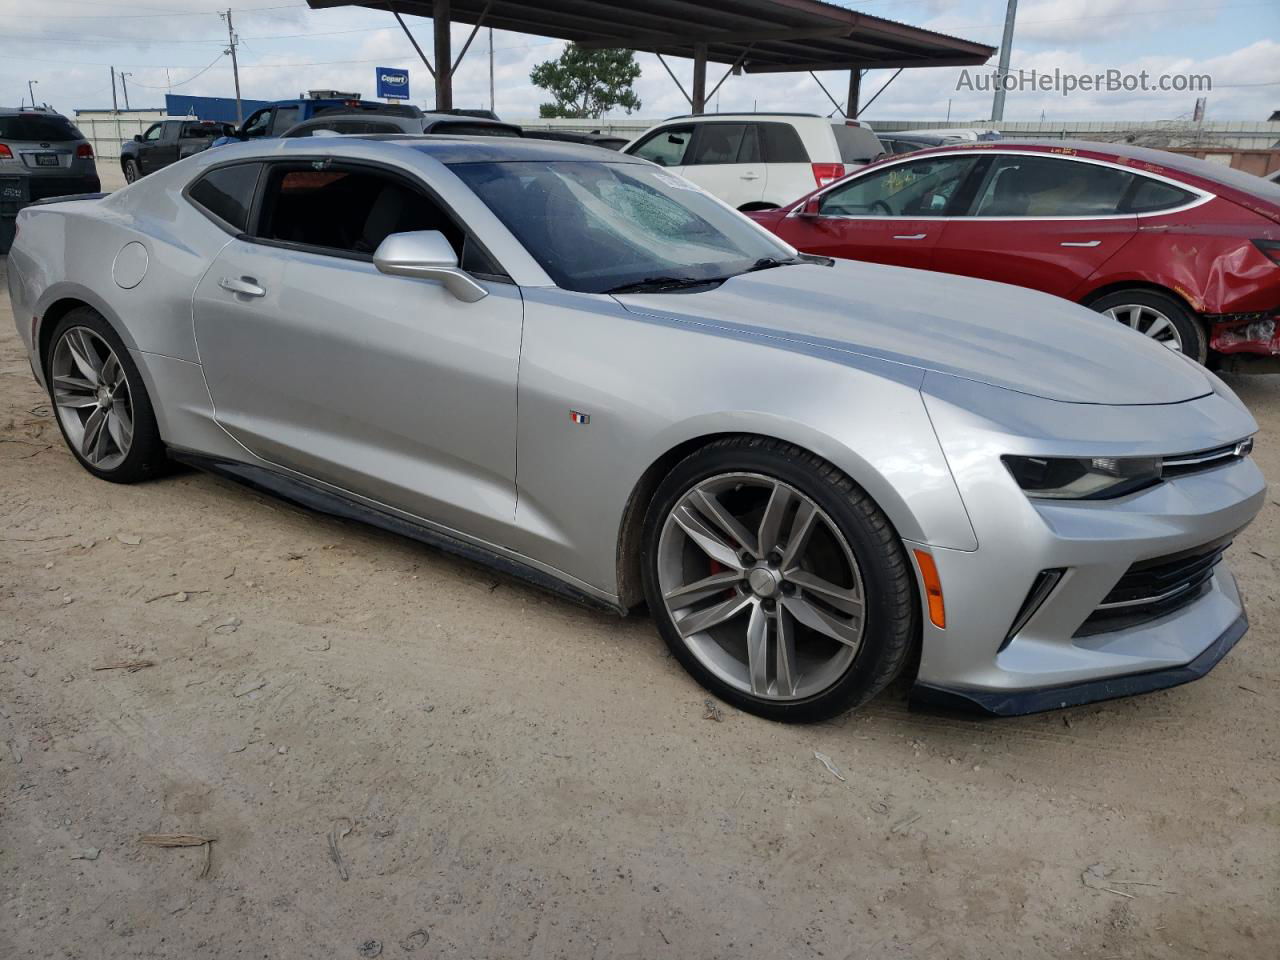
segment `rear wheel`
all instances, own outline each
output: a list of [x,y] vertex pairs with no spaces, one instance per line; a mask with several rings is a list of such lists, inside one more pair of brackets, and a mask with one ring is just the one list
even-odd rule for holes
[[127,159],[124,163],[123,170],[126,182],[131,184],[137,181],[141,176],[141,172],[136,160],[132,159]]
[[117,334],[97,312],[87,306],[70,311],[55,327],[46,361],[45,374],[58,422],[69,448],[85,469],[102,479],[131,484],[162,472],[167,460],[149,398],[133,360]]
[[646,596],[659,630],[675,657],[709,690],[742,709],[772,719],[799,723],[822,720],[862,704],[889,684],[905,664],[916,630],[914,593],[905,554],[886,517],[860,488],[825,461],[794,446],[760,438],[733,438],[712,444],[683,460],[660,486],[646,516],[643,565]]
[[1090,303],[1091,308],[1149,337],[1162,345],[1185,354],[1201,363],[1205,361],[1207,353],[1207,340],[1203,326],[1186,306],[1171,296],[1144,289],[1120,290]]

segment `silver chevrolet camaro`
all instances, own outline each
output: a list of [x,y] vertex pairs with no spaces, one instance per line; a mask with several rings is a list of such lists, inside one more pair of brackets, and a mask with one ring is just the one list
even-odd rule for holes
[[1025,289],[934,273],[803,256],[683,179],[618,153],[547,141],[329,137],[255,142],[198,154],[110,196],[39,205],[22,211],[7,273],[15,317],[70,449],[90,473],[123,483],[157,476],[172,457],[315,507],[397,531],[620,613],[645,603],[673,654],[706,688],[747,711],[783,721],[816,721],[861,704],[909,669],[917,700],[1011,715],[1168,687],[1205,674],[1246,631],[1245,613],[1222,551],[1263,504],[1265,482],[1249,455],[1256,422],[1223,382],[1185,358],[1082,307]]

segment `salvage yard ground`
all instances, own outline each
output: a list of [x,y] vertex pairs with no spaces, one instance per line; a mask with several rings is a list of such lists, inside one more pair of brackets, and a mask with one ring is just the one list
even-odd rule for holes
[[[1248,604],[1253,629],[1204,681],[1150,696],[1000,722],[909,713],[897,688],[854,715],[812,728],[775,725],[713,703],[666,653],[648,618],[596,614],[397,537],[310,513],[189,470],[132,488],[96,481],[72,460],[27,365],[6,298],[0,293],[0,958],[672,957],[731,958],[1274,958],[1280,926],[1280,490],[1228,554]],[[1274,485],[1280,478],[1280,376],[1231,381],[1263,425],[1255,455]]]

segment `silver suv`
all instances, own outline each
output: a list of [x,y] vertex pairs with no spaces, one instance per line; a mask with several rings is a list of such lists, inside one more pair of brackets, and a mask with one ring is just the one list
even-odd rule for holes
[[0,217],[16,215],[16,208],[38,200],[56,196],[99,192],[101,188],[91,144],[69,119],[48,109],[10,108],[0,107]]

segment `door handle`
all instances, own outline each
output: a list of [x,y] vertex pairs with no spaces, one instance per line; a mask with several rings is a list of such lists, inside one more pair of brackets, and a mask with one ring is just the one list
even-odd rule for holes
[[1084,241],[1071,241],[1061,242],[1059,246],[1066,247],[1070,247],[1091,248],[1099,246],[1102,241],[1094,239],[1096,240]]
[[749,181],[759,179],[758,175],[747,174],[745,175],[741,175],[740,179]]
[[219,282],[219,286],[230,292],[251,297],[260,297],[265,296],[266,292],[252,277],[230,278],[224,277]]
[[905,235],[894,235],[893,239],[906,240],[919,240],[927,238],[927,233],[917,233],[919,234]]

